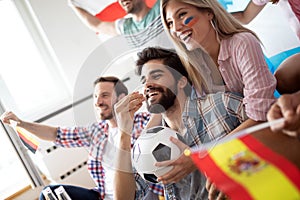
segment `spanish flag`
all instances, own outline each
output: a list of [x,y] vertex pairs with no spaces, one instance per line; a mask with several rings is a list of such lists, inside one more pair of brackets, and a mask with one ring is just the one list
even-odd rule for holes
[[15,121],[11,120],[10,119],[10,123],[14,129],[17,133],[20,139],[24,146],[28,148],[32,153],[35,153],[37,151],[39,144],[38,140],[37,140],[33,134],[23,128],[19,127]]
[[284,157],[274,152],[251,135],[249,134],[220,143],[215,143],[211,148],[207,148],[200,150],[195,150],[191,152],[190,156],[198,168],[222,191],[233,200],[249,200],[253,199],[258,200],[300,200],[300,170],[293,164]]

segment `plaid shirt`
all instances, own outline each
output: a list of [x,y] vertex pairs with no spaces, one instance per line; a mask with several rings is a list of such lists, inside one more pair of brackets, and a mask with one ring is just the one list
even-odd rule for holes
[[[182,133],[183,139],[187,145],[191,147],[197,145],[221,138],[229,133],[241,123],[247,119],[247,118],[243,104],[243,98],[232,93],[226,93],[220,92],[215,94],[209,94],[203,97],[195,99],[187,99],[182,115],[183,121],[185,125],[185,131]],[[170,200],[203,199],[207,199],[207,193],[205,188],[206,178],[197,169],[177,183],[165,185],[165,193],[166,199]]]
[[[109,131],[109,126],[106,120],[94,123],[88,127],[77,127],[63,128],[59,127],[57,133],[57,137],[55,143],[60,146],[65,147],[86,147],[89,153],[88,162],[88,169],[91,176],[97,185],[98,186],[94,189],[100,193],[101,199],[104,199],[105,193],[104,183],[105,177],[105,172],[102,163],[103,151],[105,146],[107,142]],[[131,143],[133,144],[141,133],[148,122],[150,117],[149,113],[142,112],[135,115],[134,118],[134,124],[132,132],[132,139]],[[159,195],[163,195],[163,187],[160,185],[149,185],[150,189],[155,193]]]
[[188,134],[185,137],[188,145],[191,146],[199,145],[203,143],[206,143],[224,136],[229,133],[244,121],[248,118],[245,112],[245,109],[243,105],[243,99],[241,96],[228,92],[219,92],[214,94],[210,94],[193,100],[189,99],[186,102],[183,112],[182,117]]
[[[225,136],[247,119],[247,118],[243,104],[243,98],[232,93],[222,92],[206,95],[195,100],[187,99],[182,116],[187,131],[184,133],[183,137],[187,145],[191,147],[219,139]],[[173,189],[175,194],[167,193],[168,196],[179,196],[181,197],[176,199],[207,199],[207,192],[205,188],[206,180],[205,176],[201,174],[198,170],[196,170],[177,183],[168,187]],[[186,188],[182,192],[180,188]]]

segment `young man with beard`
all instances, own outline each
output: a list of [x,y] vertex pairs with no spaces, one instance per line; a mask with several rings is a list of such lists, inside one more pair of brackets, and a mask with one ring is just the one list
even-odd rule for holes
[[[100,120],[87,127],[56,127],[35,123],[27,122],[20,119],[12,112],[6,112],[1,116],[1,120],[5,123],[11,123],[8,121],[13,120],[17,122],[19,126],[34,134],[41,139],[55,142],[56,145],[67,148],[86,147],[89,153],[88,160],[88,169],[97,187],[93,189],[88,189],[70,185],[63,185],[67,193],[68,193],[72,200],[80,200],[84,199],[93,200],[103,199],[108,200],[113,200],[113,189],[114,165],[114,153],[116,150],[115,143],[117,136],[117,122],[113,113],[113,105],[129,93],[125,85],[116,77],[99,77],[94,82],[94,91],[93,98],[94,108]],[[133,143],[147,124],[150,116],[149,113],[143,112],[135,114],[130,131],[132,135],[131,142]],[[150,185],[152,191],[157,194],[161,195],[163,194],[161,185]],[[50,188],[53,190],[61,185],[51,185]],[[41,193],[40,199],[44,199],[44,197]]]
[[[172,43],[169,40],[164,31],[162,23],[160,17],[160,9],[159,4],[160,0],[150,0],[151,3],[157,1],[152,8],[148,6],[146,0],[119,0],[117,1],[122,9],[126,12],[127,16],[123,18],[119,19],[115,21],[102,21],[94,15],[93,15],[92,11],[88,11],[82,7],[91,7],[89,6],[83,6],[86,4],[93,4],[84,0],[69,0],[72,7],[75,12],[89,28],[100,34],[104,34],[112,36],[123,35],[127,41],[129,46],[135,48],[140,48],[149,46],[158,45],[163,46],[169,48],[173,47]],[[111,9],[111,13],[115,11]],[[99,1],[97,0],[89,0],[92,1]]]
[[[137,74],[141,76],[141,81],[144,86],[144,95],[135,92],[126,96],[115,105],[115,110],[120,136],[119,146],[122,151],[118,158],[122,164],[115,175],[115,199],[134,199],[134,194],[139,190],[135,185],[134,179],[131,168],[130,136],[134,113],[139,109],[144,101],[146,102],[148,109],[151,113],[161,113],[163,120],[163,124],[180,133],[184,140],[185,144],[174,138],[170,140],[183,149],[218,139],[230,133],[242,122],[247,119],[242,102],[242,98],[231,93],[223,93],[209,94],[205,97],[194,100],[190,98],[192,89],[188,75],[175,51],[158,48],[147,48],[138,54],[137,67]],[[173,169],[165,175],[158,177],[157,181],[163,183],[167,199],[207,199],[208,193],[205,188],[206,184],[206,177],[199,172],[189,157],[181,155],[178,159],[159,163],[155,166],[173,166]],[[225,196],[220,192],[219,197],[221,198]],[[213,184],[211,189],[217,192]],[[125,164],[125,159],[127,159],[127,167]]]

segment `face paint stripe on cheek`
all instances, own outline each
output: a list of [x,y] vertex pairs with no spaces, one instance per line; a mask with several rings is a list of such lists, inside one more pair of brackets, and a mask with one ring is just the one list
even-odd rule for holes
[[190,17],[189,17],[184,21],[184,25],[189,26],[187,27],[192,27],[198,20],[199,19],[192,16]]

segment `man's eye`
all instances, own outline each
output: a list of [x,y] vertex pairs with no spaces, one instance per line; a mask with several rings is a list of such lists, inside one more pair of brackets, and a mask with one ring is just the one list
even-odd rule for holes
[[160,74],[156,74],[158,75],[154,75],[151,77],[155,80],[159,79],[161,76]]
[[141,79],[140,82],[141,84],[145,84],[146,80],[145,79]]

